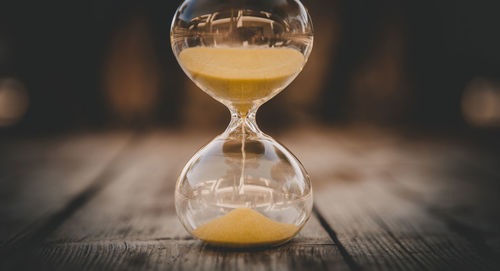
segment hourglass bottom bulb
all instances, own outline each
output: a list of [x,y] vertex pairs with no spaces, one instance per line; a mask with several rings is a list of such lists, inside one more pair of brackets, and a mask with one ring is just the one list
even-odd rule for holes
[[268,136],[261,134],[240,134],[234,135],[223,134],[212,141],[200,150],[187,164],[181,174],[176,186],[176,209],[180,220],[187,230],[196,237],[212,245],[234,247],[270,246],[282,244],[295,236],[309,218],[312,207],[312,190],[308,175],[298,160],[285,148]]

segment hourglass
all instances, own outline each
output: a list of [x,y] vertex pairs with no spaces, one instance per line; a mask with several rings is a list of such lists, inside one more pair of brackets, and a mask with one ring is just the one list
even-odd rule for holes
[[275,246],[285,243],[294,237],[308,220],[312,209],[312,189],[308,174],[296,157],[274,139],[260,131],[255,120],[256,111],[260,106],[283,90],[298,74],[305,64],[312,48],[313,36],[311,20],[306,10],[298,0],[186,0],[179,7],[172,22],[171,41],[173,51],[181,67],[198,87],[229,108],[232,118],[227,129],[196,153],[185,166],[177,181],[175,193],[175,205],[179,219],[188,232],[211,245],[233,247]]

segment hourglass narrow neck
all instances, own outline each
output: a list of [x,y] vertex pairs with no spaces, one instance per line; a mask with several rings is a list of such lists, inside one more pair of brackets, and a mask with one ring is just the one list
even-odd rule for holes
[[258,127],[255,119],[256,113],[256,109],[255,111],[251,111],[244,115],[238,113],[231,110],[231,120],[228,127],[224,133],[224,135],[234,137],[246,137],[254,135],[259,135],[262,133]]

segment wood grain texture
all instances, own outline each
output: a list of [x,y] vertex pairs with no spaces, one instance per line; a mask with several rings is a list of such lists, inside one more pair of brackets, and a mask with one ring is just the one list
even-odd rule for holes
[[[186,233],[178,221],[175,213],[174,202],[174,187],[177,176],[183,165],[196,150],[188,147],[179,142],[179,137],[174,135],[158,133],[146,137],[129,151],[129,158],[121,164],[120,170],[109,185],[99,192],[91,202],[82,208],[64,223],[58,231],[48,237],[48,241],[70,241],[119,240],[126,239],[130,240],[162,238],[187,237]],[[188,140],[188,144],[200,145],[207,140],[202,137]]]
[[[65,248],[44,258],[51,258],[49,265],[61,268],[73,268],[75,263],[94,259],[94,255],[83,252],[89,250],[93,252],[109,249],[110,257],[99,257],[97,262],[91,262],[89,268],[125,270],[134,259],[141,259],[141,268],[156,270],[160,269],[187,270],[215,270],[228,268],[238,270],[261,270],[265,267],[275,270],[290,269],[302,269],[308,266],[324,269],[333,268],[344,271],[348,268],[337,248],[314,216],[292,243],[274,249],[259,251],[235,251],[207,248],[202,242],[195,240],[183,229],[176,216],[173,198],[175,180],[180,170],[193,151],[190,147],[183,145],[177,141],[178,137],[160,133],[150,137],[135,148],[140,152],[135,154],[138,160],[132,160],[108,187],[103,189],[92,201],[77,212],[47,239],[48,244],[41,255],[50,252],[52,247]],[[201,145],[203,137],[188,139],[189,145]],[[118,255],[128,255],[120,262],[115,262]],[[67,251],[71,256],[61,251]],[[199,140],[200,144],[193,143]]]
[[[315,194],[315,211],[309,222],[293,241],[277,248],[261,250],[240,251],[212,248],[188,235],[178,221],[175,213],[173,191],[177,176],[184,164],[197,149],[214,136],[209,134],[163,131],[147,132],[130,142],[129,135],[88,135],[41,141],[39,145],[30,141],[14,144],[0,144],[0,150],[6,150],[0,158],[0,187],[5,198],[0,198],[3,227],[10,229],[2,246],[3,252],[14,249],[14,253],[2,253],[2,261],[8,258],[7,264],[0,263],[1,270],[27,269],[68,270],[496,270],[499,265],[498,248],[497,192],[499,171],[491,153],[486,154],[456,142],[402,137],[392,133],[368,129],[355,129],[341,132],[331,129],[308,127],[279,137],[302,161],[312,177]],[[22,240],[28,240],[31,246],[15,250]]]
[[77,195],[89,186],[94,180],[109,164],[124,147],[131,136],[130,133],[108,133],[104,134],[88,134],[35,141],[15,140],[8,143],[4,142],[1,147],[2,157],[0,176],[0,221],[0,246],[8,242],[13,242],[28,231],[32,231],[49,216],[62,209]]
[[437,270],[466,269],[475,270],[492,268],[495,263],[465,238],[451,231],[446,224],[430,215],[418,206],[410,202],[404,201],[387,192],[382,183],[373,181],[368,181],[353,188],[345,185],[334,185],[319,192],[316,196],[319,211],[334,229],[349,253],[359,265],[365,268],[376,270],[398,269],[403,270]]
[[[463,179],[440,184],[435,178],[419,179],[418,173],[426,173],[433,169],[460,165],[450,160],[455,153],[465,151],[461,146],[441,144],[423,144],[417,145],[396,137],[389,137],[368,133],[370,139],[361,139],[364,133],[357,133],[352,137],[344,137],[334,134],[330,139],[327,132],[315,137],[312,148],[322,146],[321,159],[310,167],[316,190],[315,198],[319,215],[324,218],[357,266],[364,269],[383,270],[391,269],[404,270],[462,270],[493,269],[498,263],[495,254],[465,229],[455,229],[461,225],[450,219],[452,213],[445,209],[438,213],[430,211],[436,208],[432,201],[425,205],[423,201],[414,200],[426,197],[435,184],[450,188],[460,182],[467,182]],[[407,175],[403,179],[415,185],[424,184],[428,191],[410,190],[411,196],[401,192],[405,187],[391,174],[402,171]],[[460,198],[467,194],[467,189],[455,189],[453,194],[447,196],[443,194],[451,203],[459,204]],[[305,149],[301,149],[307,157],[303,160],[307,167],[307,162],[315,160],[314,155]],[[305,140],[305,135],[298,134],[290,141],[298,145]],[[483,217],[490,222],[494,219],[491,215]],[[471,199],[478,205],[484,204],[478,199]],[[444,147],[448,148],[448,152],[439,152]],[[476,205],[472,210],[481,210]]]
[[500,157],[485,159],[484,155],[476,150],[463,148],[461,152],[452,148],[440,146],[432,149],[449,155],[434,158],[429,148],[423,153],[415,149],[411,151],[427,158],[428,164],[409,167],[400,167],[387,172],[387,178],[391,180],[389,188],[396,194],[407,199],[420,206],[436,217],[440,218],[458,233],[463,235],[492,257],[500,254],[500,200],[498,196],[500,189],[500,166],[491,161],[500,161]]
[[234,251],[209,248],[200,242],[191,240],[159,240],[154,242],[148,241],[99,242],[95,243],[76,243],[54,244],[40,251],[40,258],[42,263],[54,270],[188,270],[346,270],[345,265],[335,250],[333,244],[311,244],[300,242],[294,242],[272,249],[256,251]]

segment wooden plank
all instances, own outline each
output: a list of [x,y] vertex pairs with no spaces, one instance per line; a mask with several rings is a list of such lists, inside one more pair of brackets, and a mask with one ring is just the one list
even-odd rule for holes
[[46,240],[51,241],[69,241],[120,240],[134,240],[143,238],[150,239],[169,237],[170,238],[177,237],[182,238],[186,237],[185,231],[178,222],[175,214],[174,201],[174,187],[177,175],[183,165],[195,151],[191,145],[197,146],[207,141],[205,138],[183,140],[182,136],[165,133],[158,133],[147,136],[129,155],[130,159],[122,165],[121,170],[110,185],[105,188],[88,204],[67,221],[59,230]]
[[410,202],[404,201],[387,192],[382,182],[372,181],[365,181],[354,186],[336,183],[332,183],[316,195],[319,211],[325,218],[338,235],[339,240],[353,258],[361,267],[376,270],[396,269],[405,270],[417,270],[468,269],[472,270],[492,268],[494,262],[489,258],[485,258],[480,251],[464,238],[450,231],[446,224],[432,217],[418,206]]
[[189,270],[312,270],[349,270],[337,248],[328,238],[316,219],[312,218],[299,236],[289,243],[276,248],[261,250],[228,250],[208,247],[201,242],[190,238],[161,238],[149,240],[113,240],[109,241],[104,240],[85,242],[73,242],[49,243],[39,250],[37,257],[33,261],[52,270]]
[[179,240],[173,241],[162,240],[154,242],[132,241],[117,242],[102,241],[95,243],[69,243],[53,245],[44,249],[41,253],[43,266],[48,266],[53,270],[186,270],[346,270],[343,266],[343,262],[335,262],[336,257],[331,244],[314,244],[292,243],[269,250],[251,251],[242,251],[220,250],[209,248],[197,241],[189,240]]
[[12,242],[35,227],[38,222],[42,222],[48,217],[64,207],[69,201],[91,184],[94,179],[114,158],[130,138],[130,133],[119,133],[93,134],[87,134],[44,139],[35,141],[29,140],[14,140],[2,143],[2,171],[0,171],[0,220],[0,246]]
[[[264,269],[281,270],[285,268],[294,270],[309,267],[317,269],[348,269],[339,251],[314,216],[294,241],[278,248],[261,251],[241,251],[219,250],[206,247],[202,242],[192,239],[182,227],[176,217],[173,200],[176,177],[184,164],[194,152],[193,146],[201,146],[210,136],[160,133],[151,137],[139,149],[136,160],[131,162],[115,181],[105,188],[88,204],[67,221],[61,228],[47,239],[47,244],[41,253],[46,264],[64,269],[71,268],[84,262],[90,264],[82,269],[132,269],[219,270],[260,270]],[[134,259],[139,259],[139,267],[135,268],[129,262]]]
[[[440,183],[435,177],[429,177],[424,183],[416,177],[418,172],[426,172],[432,169],[447,170],[441,174],[451,177],[450,173],[457,172],[465,160],[484,161],[483,155],[471,157],[464,147],[454,142],[403,138],[393,134],[370,130],[353,130],[339,133],[333,130],[312,128],[305,131],[298,131],[294,135],[283,140],[304,163],[314,181],[315,196],[318,206],[318,214],[324,218],[326,227],[330,227],[341,246],[345,248],[348,257],[353,259],[354,265],[366,269],[382,270],[389,269],[430,269],[434,270],[455,268],[460,269],[483,269],[494,268],[494,264],[498,263],[496,256],[488,251],[483,244],[464,234],[464,229],[456,230],[457,224],[445,217],[449,213],[432,213],[429,209],[433,205],[425,205],[420,201],[415,201],[394,188],[397,182],[391,174],[398,172],[398,179],[425,188],[419,193],[413,194],[413,198],[426,197],[425,190],[433,190],[433,184]],[[493,186],[473,183],[468,180],[469,189],[478,190],[478,195],[487,195],[479,190]],[[465,190],[454,190],[454,182],[441,182],[442,186],[459,194],[466,195]],[[471,208],[471,212],[484,209],[484,203],[477,198],[469,200],[477,205]],[[450,200],[450,206],[459,206],[460,197],[444,197],[440,193],[441,199]],[[449,158],[460,157],[462,163],[453,163]],[[482,218],[491,224],[492,216]],[[318,152],[308,151],[317,148]]]
[[[436,182],[436,177],[449,175],[448,171],[440,171],[450,156],[438,151],[438,155],[433,155],[432,145],[420,145],[416,150],[408,147],[404,139],[382,133],[367,131],[341,134],[331,130],[306,129],[282,136],[283,141],[304,163],[313,179],[317,206],[316,214],[293,242],[278,248],[259,251],[234,251],[213,249],[190,237],[178,223],[173,206],[173,185],[181,168],[197,147],[211,139],[212,135],[161,132],[145,138],[123,158],[112,175],[108,185],[97,191],[90,201],[77,210],[31,254],[25,256],[25,268],[42,267],[53,270],[149,270],[170,269],[204,270],[209,269],[268,270],[299,269],[382,270],[446,270],[450,269],[493,270],[498,261],[485,253],[482,247],[455,229],[439,213],[432,213],[428,207],[437,208],[447,217],[450,213],[446,208],[456,206],[456,198],[451,198],[450,202],[428,200],[444,196],[438,193],[426,198],[435,183],[448,193],[463,191],[448,189],[454,182]],[[473,197],[465,197],[465,202],[476,203],[469,208],[475,209],[482,204]],[[400,191],[398,187],[411,191],[413,199]],[[423,176],[415,173],[427,171],[437,173]],[[461,150],[452,146],[450,150],[455,154]],[[418,153],[426,146],[430,151]],[[489,216],[478,216],[487,221]],[[470,184],[463,187],[476,188]],[[414,200],[421,197],[425,200]]]
[[394,193],[421,206],[435,216],[440,217],[455,231],[463,235],[482,249],[484,254],[490,254],[490,258],[500,254],[500,200],[497,195],[500,190],[500,167],[493,166],[497,158],[479,153],[473,149],[448,144],[435,147],[441,153],[448,153],[448,156],[434,158],[431,154],[417,150],[415,146],[407,146],[407,148],[427,159],[430,163],[426,165],[417,165],[409,167],[400,167],[387,172],[387,177],[392,180],[390,187]]

